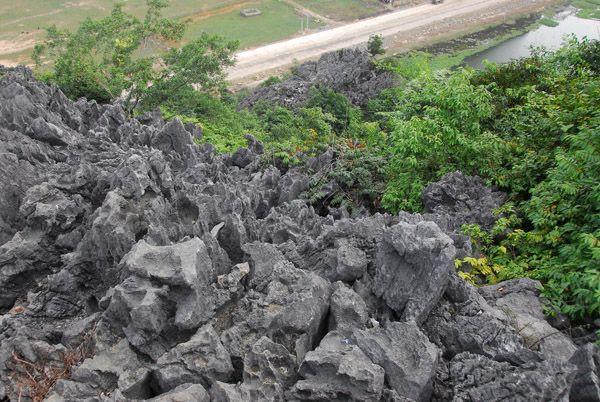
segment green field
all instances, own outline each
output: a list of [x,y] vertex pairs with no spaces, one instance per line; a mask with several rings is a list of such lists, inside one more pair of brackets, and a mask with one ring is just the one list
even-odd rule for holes
[[297,3],[323,16],[336,20],[345,21],[387,10],[378,0],[296,0]]
[[[291,37],[300,32],[301,25],[301,18],[294,13],[294,9],[290,4],[272,0],[261,0],[252,3],[251,7],[260,9],[262,15],[253,17],[245,18],[240,15],[240,9],[250,7],[246,5],[235,7],[223,13],[217,13],[209,18],[193,22],[188,28],[184,40],[190,40],[199,36],[202,31],[225,36],[230,39],[240,40],[241,48],[246,48]],[[309,29],[324,27],[312,18],[309,22]]]
[[[194,39],[203,31],[220,34],[230,39],[239,39],[243,48],[250,47],[291,37],[300,31],[300,17],[294,13],[294,8],[288,4],[278,0],[204,0],[200,1],[180,0],[171,0],[171,6],[162,11],[165,16],[178,19],[191,18],[192,22],[189,26],[185,37],[185,41]],[[0,2],[0,63],[7,62],[31,63],[30,56],[33,45],[45,37],[45,27],[55,24],[62,29],[75,30],[83,19],[89,16],[98,19],[108,15],[113,6],[113,0],[66,1],[62,0],[23,0],[12,2],[4,1]],[[141,18],[146,13],[145,0],[127,0],[124,7],[127,11]],[[260,8],[262,16],[247,18],[242,17],[239,11],[244,8]],[[308,24],[311,29],[323,27],[312,19]]]

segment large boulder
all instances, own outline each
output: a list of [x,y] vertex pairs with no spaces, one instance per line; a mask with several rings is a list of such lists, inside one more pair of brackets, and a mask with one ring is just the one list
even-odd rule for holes
[[341,400],[354,401],[379,401],[383,392],[384,382],[384,368],[372,362],[370,358],[356,345],[351,344],[348,339],[338,332],[332,331],[320,343],[319,347],[307,354],[299,369],[300,379],[288,393],[293,400],[306,401]]
[[430,311],[440,299],[444,292],[454,266],[455,249],[451,239],[446,235],[432,222],[419,222],[415,224],[404,222],[400,223],[385,231],[379,249],[377,260],[378,269],[375,278],[373,292],[384,300],[396,313],[403,321],[414,321],[420,324],[426,319]]
[[384,328],[355,331],[351,338],[370,359],[384,369],[386,382],[401,396],[422,402],[430,400],[433,389],[433,380],[438,362],[439,354],[438,348],[427,340],[427,338],[414,323],[405,323],[395,322],[389,324]]

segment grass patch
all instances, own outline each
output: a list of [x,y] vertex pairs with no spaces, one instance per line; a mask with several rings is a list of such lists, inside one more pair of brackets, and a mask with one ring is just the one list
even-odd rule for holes
[[584,10],[579,10],[576,15],[580,18],[591,19],[600,19],[600,10],[582,9]]
[[[199,36],[202,31],[225,36],[229,39],[239,39],[242,48],[247,48],[291,37],[300,31],[300,17],[294,13],[294,8],[286,3],[270,0],[263,0],[258,3],[253,3],[251,7],[260,9],[262,14],[254,17],[245,18],[240,15],[240,9],[247,7],[241,5],[225,12],[216,14],[209,18],[199,20],[188,26],[184,41],[191,40]],[[310,29],[320,28],[324,25],[312,19],[309,24]]]
[[573,6],[578,8],[581,9],[596,9],[597,7],[597,5],[593,3],[589,0],[574,0],[572,4]]
[[600,19],[600,10],[599,8],[600,4],[600,0],[575,0],[572,5],[580,9],[577,13],[577,17],[581,18],[590,19]]
[[355,19],[359,17],[376,13],[386,9],[379,1],[373,0],[297,0],[297,3],[309,9],[314,12],[331,19],[342,21]]
[[558,22],[546,17],[544,17],[539,20],[539,22],[540,24],[545,25],[551,27],[555,27],[559,25],[559,23]]

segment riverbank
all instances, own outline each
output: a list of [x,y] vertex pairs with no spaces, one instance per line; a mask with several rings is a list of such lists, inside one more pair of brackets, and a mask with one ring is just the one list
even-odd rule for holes
[[[563,1],[555,4],[543,11],[516,17],[512,20],[498,23],[460,35],[454,34],[451,38],[415,49],[414,52],[427,54],[429,67],[433,69],[448,68],[470,65],[475,68],[480,68],[481,60],[486,58],[479,55],[488,56],[489,49],[500,49],[506,44],[516,41],[530,41],[529,45],[557,47],[556,38],[546,38],[547,35],[554,36],[559,35],[553,29],[560,33],[561,39],[564,34],[575,33],[578,37],[582,36],[579,31],[586,31],[581,25],[588,26],[590,21],[582,20],[578,17],[578,9]],[[575,27],[571,25],[564,28],[559,27],[564,23],[565,18],[576,18],[581,22]],[[523,50],[506,49],[507,58],[522,57]],[[523,35],[533,35],[538,40],[532,40]],[[402,54],[396,56],[401,58]],[[504,60],[493,60],[499,62]],[[498,50],[493,51],[498,54]],[[515,39],[519,37],[523,39]]]

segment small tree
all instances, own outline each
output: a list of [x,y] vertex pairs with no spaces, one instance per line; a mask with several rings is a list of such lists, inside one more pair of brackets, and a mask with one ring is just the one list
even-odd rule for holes
[[367,48],[370,55],[374,58],[378,55],[382,55],[386,52],[383,48],[383,40],[381,36],[379,35],[371,35],[367,44]]
[[234,65],[234,60],[231,55],[238,49],[239,41],[227,41],[222,37],[204,32],[199,38],[186,44],[181,49],[171,48],[162,58],[163,68],[154,80],[152,86],[143,90],[143,96],[137,98],[141,103],[142,109],[146,110],[154,108],[169,100],[174,106],[185,100],[190,91],[216,92],[224,88],[226,75],[222,67]]
[[48,28],[45,42],[34,47],[33,60],[40,65],[45,54],[53,63],[55,82],[67,96],[73,99],[84,97],[103,103],[120,96],[124,96],[124,107],[131,115],[140,105],[155,106],[169,96],[176,97],[181,95],[181,91],[185,86],[208,91],[222,84],[224,77],[221,67],[233,64],[232,54],[238,47],[237,41],[227,42],[222,38],[205,34],[180,49],[172,49],[162,58],[150,55],[152,45],[181,40],[187,23],[172,21],[161,16],[161,10],[169,5],[168,0],[145,0],[148,8],[145,18],[141,20],[123,10],[123,3],[116,3],[109,16],[97,21],[88,18],[83,21],[76,32],[57,29],[55,25]]

